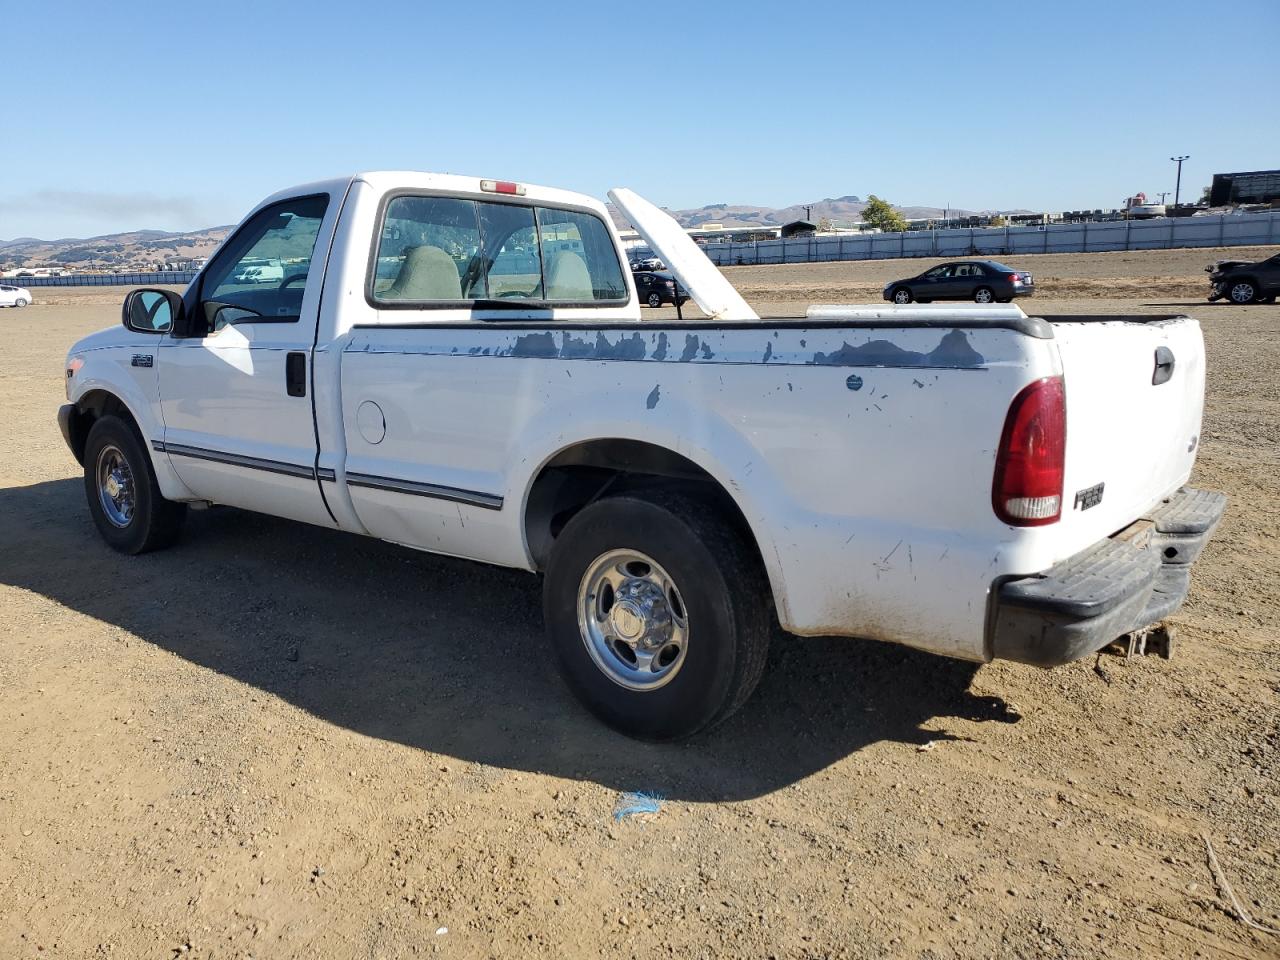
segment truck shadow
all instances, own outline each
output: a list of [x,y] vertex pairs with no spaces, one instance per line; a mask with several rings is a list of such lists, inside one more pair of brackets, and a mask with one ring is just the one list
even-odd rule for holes
[[650,789],[676,800],[715,801],[748,799],[785,787],[872,743],[891,740],[914,745],[950,737],[932,727],[939,716],[1011,722],[1019,719],[999,698],[975,696],[968,689],[977,666],[870,641],[777,637],[765,679],[748,705],[725,725],[681,745],[641,745],[607,729],[581,708],[559,679],[541,633],[540,582],[534,575],[432,556],[358,537],[229,509],[191,513],[183,540],[172,550],[130,559],[114,554],[100,541],[85,510],[81,481],[68,479],[0,491],[0,581],[35,593],[291,703],[324,720],[358,732],[472,762],[595,782],[614,789]]

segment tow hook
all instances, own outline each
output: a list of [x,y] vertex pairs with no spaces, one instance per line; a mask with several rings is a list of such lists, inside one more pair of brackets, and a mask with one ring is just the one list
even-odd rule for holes
[[1163,623],[1158,623],[1123,635],[1107,646],[1107,652],[1123,656],[1127,659],[1145,655],[1157,655],[1166,660],[1171,658],[1176,632],[1173,626]]

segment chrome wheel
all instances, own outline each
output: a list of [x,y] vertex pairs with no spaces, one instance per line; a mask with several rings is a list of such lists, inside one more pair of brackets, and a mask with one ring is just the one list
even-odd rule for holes
[[1247,304],[1253,302],[1255,295],[1255,288],[1251,283],[1245,282],[1240,282],[1233,285],[1230,290],[1230,299],[1237,304]]
[[663,686],[674,678],[685,661],[688,639],[687,609],[671,577],[651,558],[635,550],[613,550],[598,557],[587,569],[581,581],[578,596],[578,622],[583,643],[596,666],[613,682],[632,690],[649,691]]
[[905,289],[899,289],[893,294],[893,299],[896,304],[905,305],[910,303],[912,298],[909,290]]
[[662,297],[656,292],[650,294],[647,299],[648,305],[652,308],[657,308],[662,306]]
[[991,290],[984,288],[979,288],[974,295],[974,302],[982,304],[987,304],[993,302],[994,298]]
[[99,500],[106,518],[112,525],[121,528],[128,527],[134,517],[136,488],[133,472],[121,450],[113,444],[108,444],[101,449],[97,458],[96,471]]

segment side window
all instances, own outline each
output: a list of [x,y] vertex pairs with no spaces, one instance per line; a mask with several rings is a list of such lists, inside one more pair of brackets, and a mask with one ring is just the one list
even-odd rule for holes
[[480,251],[480,236],[474,204],[470,201],[443,197],[404,196],[393,199],[387,206],[377,253],[373,285],[374,298],[379,300],[452,301],[464,299],[462,272],[476,260]]
[[620,264],[608,230],[598,217],[588,213],[539,207],[538,212],[547,301],[613,301],[625,299],[627,294]]
[[231,322],[293,322],[299,319],[303,294],[320,225],[328,204],[328,196],[313,196],[288,200],[262,210],[240,230],[207,268],[201,280],[200,300],[209,331],[214,332]]
[[941,279],[951,276],[952,266],[939,266],[927,272],[924,276],[928,279]]

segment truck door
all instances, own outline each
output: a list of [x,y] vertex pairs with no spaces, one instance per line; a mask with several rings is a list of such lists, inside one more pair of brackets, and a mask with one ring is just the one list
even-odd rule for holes
[[325,525],[333,525],[315,476],[316,443],[310,369],[318,315],[324,256],[312,263],[318,239],[333,234],[328,194],[291,198],[264,208],[242,225],[217,253],[186,297],[189,324],[185,336],[164,338],[159,355],[159,389],[165,429],[162,444],[176,472],[194,493],[211,501]]

